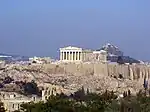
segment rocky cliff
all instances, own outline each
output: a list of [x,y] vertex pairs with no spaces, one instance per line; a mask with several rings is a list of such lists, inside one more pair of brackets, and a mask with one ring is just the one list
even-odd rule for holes
[[126,90],[126,92],[129,88],[132,92],[136,92],[143,87],[142,83],[143,85],[144,78],[145,78],[149,79],[150,75],[149,76],[150,71],[149,67],[144,65],[121,65],[105,64],[99,63],[95,64],[89,63],[86,63],[82,64],[61,64],[57,65],[53,64],[35,65],[22,65],[10,64],[1,66],[0,73],[1,79],[5,78],[5,77],[9,76],[15,80],[16,81],[28,81],[35,80],[39,85],[41,84],[48,83],[58,85],[64,87],[65,89],[77,91],[76,90],[83,86],[90,89],[90,91],[98,92],[106,90],[106,89],[115,91],[119,93],[121,93]]

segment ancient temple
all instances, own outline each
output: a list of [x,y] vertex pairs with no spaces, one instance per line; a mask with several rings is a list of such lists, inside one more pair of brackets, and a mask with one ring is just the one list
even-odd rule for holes
[[87,49],[85,49],[77,47],[67,46],[69,47],[60,48],[60,61],[65,62],[86,62],[99,61],[106,60],[107,55],[105,51],[104,50],[102,51],[94,51]]

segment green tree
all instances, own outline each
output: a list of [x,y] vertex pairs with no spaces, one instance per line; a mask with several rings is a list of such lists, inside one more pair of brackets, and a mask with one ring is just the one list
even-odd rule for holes
[[120,112],[120,102],[117,100],[113,100],[107,107],[105,110],[105,112]]
[[[22,104],[21,106],[21,110],[25,112],[105,112],[107,110],[115,110],[111,105],[114,100],[116,100],[116,94],[115,96],[113,91],[109,92],[109,91],[104,92],[106,93],[101,94],[91,93],[85,94],[82,88],[81,90],[77,92],[70,97],[63,94],[57,94],[56,96],[52,95],[49,97],[45,103],[43,102],[36,103],[30,102],[32,103]],[[78,92],[81,93],[77,95]]]
[[12,111],[15,112],[21,112],[18,110],[14,110],[16,111]]
[[24,93],[27,95],[35,94],[40,95],[39,93],[40,93],[38,88],[37,85],[33,79],[31,82],[27,82],[24,86]]

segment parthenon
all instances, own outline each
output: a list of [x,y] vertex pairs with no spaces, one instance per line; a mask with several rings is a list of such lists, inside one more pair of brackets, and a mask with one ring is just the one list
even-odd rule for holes
[[74,47],[68,46],[70,47],[60,48],[60,60],[63,61],[82,61],[82,48]]

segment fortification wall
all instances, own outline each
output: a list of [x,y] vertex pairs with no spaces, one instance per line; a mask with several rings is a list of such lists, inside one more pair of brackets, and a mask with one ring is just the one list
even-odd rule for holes
[[62,63],[58,65],[53,64],[45,65],[45,67],[43,67],[49,71],[49,73],[58,74],[66,74],[83,75],[102,75],[114,77],[119,77],[119,75],[121,75],[125,78],[133,80],[137,80],[144,79],[145,76],[148,80],[150,77],[150,67],[149,67],[145,65],[121,65],[115,64],[99,63],[82,63],[78,64],[70,63],[66,64]]

